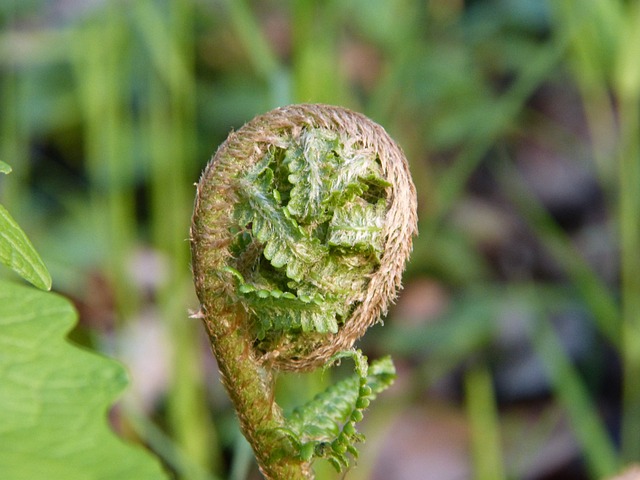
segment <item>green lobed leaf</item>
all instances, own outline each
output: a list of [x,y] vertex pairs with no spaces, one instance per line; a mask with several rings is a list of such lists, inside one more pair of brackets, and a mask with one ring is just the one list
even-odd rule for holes
[[63,297],[7,282],[0,282],[0,409],[0,470],[2,478],[11,479],[117,480],[124,479],[146,480],[167,478],[158,461],[141,449],[124,443],[108,427],[106,412],[127,384],[126,371],[116,362],[73,346],[64,337],[73,326],[77,317],[72,305]]
[[373,362],[367,369],[366,358],[358,352],[347,351],[333,358],[338,359],[344,356],[355,357],[357,373],[329,387],[306,404],[295,409],[287,419],[288,434],[299,451],[301,458],[308,460],[314,457],[327,458],[339,472],[349,464],[347,452],[357,458],[356,442],[362,441],[364,437],[356,431],[355,424],[362,419],[362,412],[377,395],[391,385],[395,378],[395,369],[389,356]]
[[44,290],[50,290],[52,282],[51,277],[44,263],[23,231],[2,205],[0,205],[0,262],[6,265],[35,286]]

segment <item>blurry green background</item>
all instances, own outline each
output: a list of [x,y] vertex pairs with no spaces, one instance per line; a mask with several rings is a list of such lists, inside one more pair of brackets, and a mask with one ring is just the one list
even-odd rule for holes
[[[227,134],[257,114],[288,103],[319,102],[342,105],[364,113],[387,129],[407,153],[419,196],[420,233],[405,278],[405,288],[383,327],[375,326],[359,344],[371,358],[391,352],[400,374],[395,386],[372,404],[361,429],[368,439],[347,479],[582,479],[607,477],[640,457],[640,2],[631,0],[226,0],[5,0],[0,3],[0,156],[15,172],[0,183],[0,198],[27,232],[52,272],[55,290],[74,300],[81,322],[72,334],[73,341],[122,360],[131,372],[132,387],[110,417],[121,436],[149,446],[179,479],[259,479],[218,378],[201,325],[187,316],[197,305],[189,273],[188,228],[198,174]],[[280,378],[283,405],[299,404],[331,375]],[[319,464],[318,479],[340,478],[328,465]]]

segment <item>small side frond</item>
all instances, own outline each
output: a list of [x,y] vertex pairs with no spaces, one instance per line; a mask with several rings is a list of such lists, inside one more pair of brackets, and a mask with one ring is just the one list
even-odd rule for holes
[[287,433],[291,438],[292,442],[299,450],[300,457],[309,460],[313,458],[324,458],[330,461],[339,472],[349,465],[348,452],[356,459],[358,454],[354,444],[363,440],[364,436],[356,431],[355,424],[363,418],[363,410],[367,408],[376,395],[390,386],[395,378],[395,369],[390,358],[386,357],[375,362],[367,369],[366,358],[359,352],[348,351],[333,358],[338,359],[345,356],[353,357],[356,362],[356,374],[337,383],[315,397],[305,405],[295,409],[287,420]]

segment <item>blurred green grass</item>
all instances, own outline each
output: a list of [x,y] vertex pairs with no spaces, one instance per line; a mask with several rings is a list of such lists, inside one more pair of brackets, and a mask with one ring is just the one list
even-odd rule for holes
[[[167,375],[151,406],[128,397],[122,420],[123,430],[156,450],[180,478],[255,478],[250,456],[238,435],[212,369],[199,324],[187,320],[187,308],[197,308],[189,274],[188,229],[195,182],[206,161],[232,128],[271,108],[293,102],[330,102],[361,111],[383,125],[404,148],[410,161],[420,201],[420,231],[405,281],[408,288],[427,278],[439,285],[448,301],[444,312],[417,319],[417,326],[407,327],[400,313],[403,299],[382,330],[376,329],[363,344],[373,353],[391,349],[405,369],[406,383],[386,410],[395,419],[407,408],[426,402],[424,392],[444,377],[462,375],[460,395],[446,397],[469,421],[473,478],[520,478],[531,463],[524,446],[514,454],[507,444],[511,411],[497,395],[491,354],[503,327],[497,320],[511,302],[525,305],[531,316],[527,338],[548,374],[549,390],[543,409],[565,411],[578,445],[584,478],[601,478],[640,458],[640,193],[639,185],[640,1],[431,0],[226,1],[158,0],[81,2],[33,0],[0,4],[0,158],[13,166],[12,181],[0,184],[2,199],[29,234],[52,271],[54,288],[77,301],[83,322],[74,337],[87,345],[127,359],[119,346],[129,327],[149,312],[162,325],[171,346],[155,354],[166,356]],[[578,234],[562,224],[522,171],[521,151],[532,142],[560,153],[596,179],[603,206],[586,204],[599,215],[598,232],[616,259],[610,276],[580,246]],[[604,373],[575,366],[551,320],[558,303],[577,303],[602,345],[612,349],[621,372],[621,388]],[[506,258],[499,230],[482,231],[484,218],[460,219],[463,212],[481,199],[493,215],[510,217],[554,263],[553,274],[539,273],[531,262],[521,272],[499,267]],[[318,377],[282,379],[283,402],[292,404],[328,379]],[[368,448],[348,478],[375,478],[377,450]],[[614,400],[615,421],[603,415],[601,391],[589,385],[599,383]],[[545,444],[555,421],[551,414],[531,444]],[[374,415],[369,429],[385,436],[384,421]],[[151,273],[133,271],[141,258],[151,258]],[[317,478],[336,477],[322,465]]]

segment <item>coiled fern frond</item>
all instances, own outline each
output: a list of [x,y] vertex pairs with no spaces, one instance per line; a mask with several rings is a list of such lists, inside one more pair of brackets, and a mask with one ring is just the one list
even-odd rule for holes
[[[380,126],[354,111],[324,105],[295,105],[265,113],[230,135],[205,170],[199,183],[191,231],[194,282],[202,306],[199,315],[204,320],[224,381],[237,410],[243,431],[253,446],[263,473],[269,478],[311,478],[310,461],[315,455],[330,458],[337,467],[346,465],[345,451],[352,451],[356,434],[351,419],[323,415],[332,404],[337,413],[357,416],[373,388],[367,384],[366,362],[359,355],[357,380],[340,384],[310,410],[299,410],[289,421],[273,402],[271,374],[274,370],[308,371],[326,364],[346,352],[353,356],[352,344],[386,312],[400,285],[401,275],[416,231],[416,196],[403,153]],[[321,438],[310,435],[311,426],[318,430],[319,423],[314,420],[331,418],[331,426],[341,422],[343,427],[326,430]],[[336,438],[329,438],[328,433],[335,430]]]

